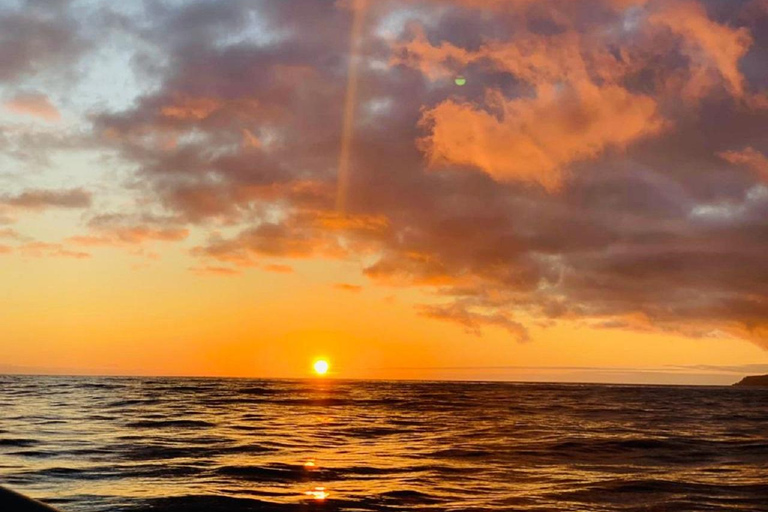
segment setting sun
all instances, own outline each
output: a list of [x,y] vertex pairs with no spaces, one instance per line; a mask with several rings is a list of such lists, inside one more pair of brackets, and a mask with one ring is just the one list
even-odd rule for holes
[[768,0],[384,0],[220,1],[0,0],[0,511],[77,512],[118,509],[152,512],[274,510],[293,512],[345,510],[545,510],[767,512],[768,315]]
[[313,366],[314,372],[318,375],[325,375],[328,371],[330,366],[327,360],[320,359],[314,362]]

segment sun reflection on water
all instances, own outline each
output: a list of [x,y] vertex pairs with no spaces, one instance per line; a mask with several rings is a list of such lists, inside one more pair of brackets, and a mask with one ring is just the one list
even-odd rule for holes
[[317,501],[322,501],[326,499],[330,494],[325,490],[325,487],[317,486],[312,490],[306,491],[305,494],[313,499]]

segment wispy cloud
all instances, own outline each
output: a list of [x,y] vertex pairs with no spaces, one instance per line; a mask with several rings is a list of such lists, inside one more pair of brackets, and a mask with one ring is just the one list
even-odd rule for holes
[[15,195],[0,195],[0,205],[5,205],[19,209],[40,210],[50,208],[70,208],[74,209],[83,208],[88,208],[92,201],[90,192],[79,188],[74,189],[65,189],[55,190],[35,189],[27,190]]
[[347,283],[337,283],[333,285],[335,289],[343,291],[356,293],[362,291],[363,287],[359,285],[355,285]]
[[39,118],[49,122],[55,122],[61,120],[61,115],[57,108],[53,105],[47,96],[42,94],[31,94],[21,94],[3,103],[6,109],[15,113]]
[[22,244],[18,249],[21,254],[25,256],[38,257],[60,257],[78,259],[87,259],[91,257],[91,253],[69,249],[65,245],[57,243],[52,243],[35,241]]

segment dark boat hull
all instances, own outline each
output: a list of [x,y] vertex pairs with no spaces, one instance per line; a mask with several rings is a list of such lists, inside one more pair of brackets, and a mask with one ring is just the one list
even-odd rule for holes
[[55,509],[38,501],[26,497],[20,494],[0,486],[0,510],[11,512],[59,512]]

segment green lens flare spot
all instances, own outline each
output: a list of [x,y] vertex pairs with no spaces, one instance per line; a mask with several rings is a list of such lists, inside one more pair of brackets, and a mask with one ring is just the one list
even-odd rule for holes
[[457,86],[463,86],[465,85],[467,81],[465,77],[461,76],[457,77],[456,77],[454,81]]

